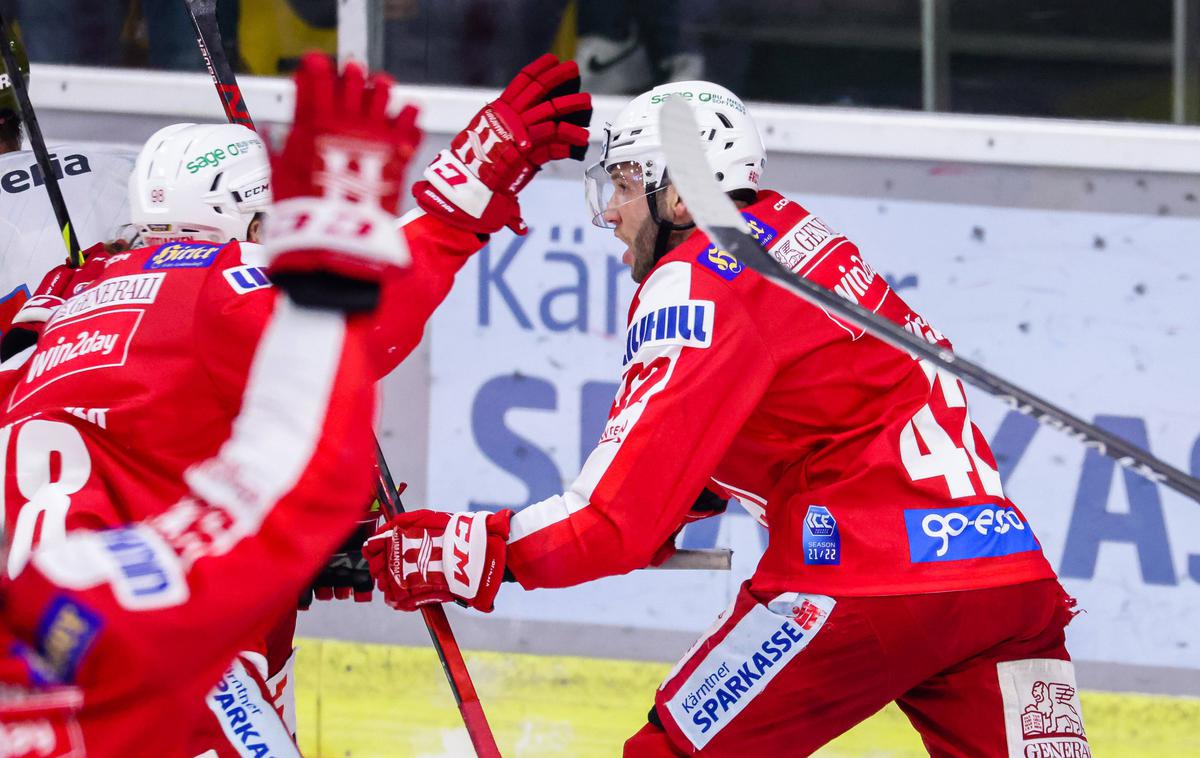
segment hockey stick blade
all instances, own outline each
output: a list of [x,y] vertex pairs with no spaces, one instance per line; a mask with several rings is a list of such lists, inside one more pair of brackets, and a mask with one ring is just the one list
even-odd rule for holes
[[648,567],[659,570],[712,570],[727,571],[731,569],[732,551],[728,549],[679,549],[669,558],[660,565],[655,567]]
[[1130,443],[1078,417],[953,352],[934,345],[891,322],[792,272],[764,250],[751,235],[733,200],[721,192],[699,138],[701,131],[689,106],[678,98],[668,98],[660,113],[660,126],[667,170],[697,224],[711,240],[736,257],[740,262],[801,298],[857,326],[891,346],[922,358],[991,394],[1012,407],[1053,428],[1148,479],[1166,485],[1200,504],[1200,481]]

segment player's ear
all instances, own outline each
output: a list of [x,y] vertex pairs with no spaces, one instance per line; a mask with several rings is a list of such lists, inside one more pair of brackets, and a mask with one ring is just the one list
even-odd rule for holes
[[253,243],[261,243],[263,234],[263,224],[264,214],[258,211],[254,216],[248,226],[246,234],[246,241]]
[[691,223],[693,219],[685,202],[678,192],[674,185],[669,185],[666,189],[666,203],[671,212],[671,220],[676,224],[685,225]]

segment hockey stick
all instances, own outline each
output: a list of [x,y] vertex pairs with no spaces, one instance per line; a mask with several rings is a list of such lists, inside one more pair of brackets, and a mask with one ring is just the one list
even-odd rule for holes
[[1200,481],[1118,437],[1083,420],[957,354],[930,343],[895,324],[790,271],[757,244],[733,201],[720,191],[698,136],[701,131],[689,106],[675,98],[667,98],[660,115],[660,125],[669,174],[699,226],[714,241],[744,264],[792,293],[852,323],[894,347],[918,356],[991,394],[1021,412],[1080,441],[1085,447],[1093,449],[1152,481],[1167,486],[1200,503]]
[[[500,758],[500,753],[444,609],[441,605],[426,605],[420,609],[435,650],[440,660],[469,736],[479,758]],[[194,25],[198,44],[229,121],[255,128],[244,102],[238,83],[221,45],[215,14],[215,0],[184,0]],[[395,484],[376,438],[376,495],[389,520],[402,510]]]
[[[434,647],[440,660],[459,710],[477,755],[481,758],[499,757],[500,753],[461,652],[449,623],[444,607],[440,604],[428,604],[420,608]],[[376,452],[378,477],[376,488],[381,506],[388,521],[393,520],[404,509],[382,450],[376,439]]]
[[46,189],[68,253],[68,259],[73,267],[83,266],[82,252],[63,197],[36,115],[29,97],[26,84],[20,72],[12,47],[14,37],[2,12],[0,12],[0,52],[13,87],[37,162],[43,174]]
[[235,77],[224,50],[216,16],[216,0],[184,0],[191,18],[198,46],[203,57],[207,69],[220,97],[224,109],[229,122],[243,125],[255,130],[254,125]]

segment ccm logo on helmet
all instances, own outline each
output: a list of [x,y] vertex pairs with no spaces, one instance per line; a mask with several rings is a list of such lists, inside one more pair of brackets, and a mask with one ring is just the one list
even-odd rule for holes
[[256,147],[263,148],[261,141],[255,139],[231,143],[223,148],[217,148],[190,160],[185,164],[189,173],[194,174],[201,170],[210,166],[214,167],[219,166],[222,161],[249,152]]

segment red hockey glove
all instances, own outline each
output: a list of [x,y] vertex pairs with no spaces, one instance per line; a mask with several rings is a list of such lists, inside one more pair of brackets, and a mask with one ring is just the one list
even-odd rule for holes
[[418,510],[397,516],[364,544],[363,555],[367,558],[374,576],[389,605],[400,610],[412,611],[423,605],[454,600],[485,612],[490,612],[504,573],[507,540],[512,511],[502,510],[496,513],[450,513],[427,510]]
[[5,360],[36,344],[42,330],[57,308],[102,273],[105,267],[107,248],[102,242],[82,252],[86,263],[80,268],[74,268],[67,262],[50,270],[44,277],[39,286],[15,314],[10,325],[4,325],[4,333],[0,341],[0,361]]
[[485,106],[424,171],[424,180],[414,184],[413,192],[422,210],[475,233],[490,234],[506,226],[518,234],[526,233],[516,195],[548,161],[566,158],[582,160],[586,152],[592,108],[590,94],[580,92],[579,72],[575,62],[562,62],[552,54],[545,54],[522,69],[498,98]]
[[421,138],[415,123],[416,109],[409,105],[394,117],[387,114],[392,79],[385,74],[368,75],[360,65],[349,62],[340,76],[330,58],[315,53],[304,56],[296,75],[296,105],[294,122],[283,151],[272,156],[273,211],[266,231],[270,279],[302,304],[356,311],[374,308],[381,279],[398,274],[410,261],[403,236],[396,231],[396,217],[404,171]]

